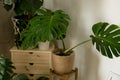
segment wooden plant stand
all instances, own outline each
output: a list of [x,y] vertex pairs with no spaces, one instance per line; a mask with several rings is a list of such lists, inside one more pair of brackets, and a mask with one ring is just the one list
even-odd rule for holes
[[11,52],[11,58],[13,63],[16,68],[14,71],[15,73],[19,74],[23,73],[27,75],[29,75],[27,76],[31,79],[29,80],[36,80],[38,77],[43,76],[49,76],[50,72],[49,70],[51,66],[51,50],[45,51],[40,51],[39,49],[25,50],[20,50],[15,47],[14,47],[10,50]]
[[76,67],[75,69],[70,72],[71,73],[62,74],[58,74],[53,71],[55,70],[50,69],[50,80],[54,80],[55,77],[59,78],[61,80],[69,80],[70,77],[74,76],[75,79],[73,80],[78,80],[78,69]]

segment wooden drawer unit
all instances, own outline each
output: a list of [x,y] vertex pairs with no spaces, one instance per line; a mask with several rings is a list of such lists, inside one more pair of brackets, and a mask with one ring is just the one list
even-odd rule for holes
[[40,51],[39,49],[27,50],[19,50],[15,47],[14,47],[10,50],[11,52],[11,58],[13,63],[16,68],[14,71],[16,73],[22,73],[35,75],[39,76],[37,75],[49,75],[50,73],[49,68],[50,70],[51,64],[51,50],[45,51]]

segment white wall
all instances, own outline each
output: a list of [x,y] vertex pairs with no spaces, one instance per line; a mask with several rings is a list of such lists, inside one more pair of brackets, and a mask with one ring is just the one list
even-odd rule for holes
[[[66,37],[68,47],[73,45],[88,38],[89,38],[89,34],[91,34],[91,27],[94,23],[98,22],[102,22],[105,21],[111,23],[115,23],[119,25],[120,23],[120,16],[119,18],[120,12],[120,0],[45,0],[45,7],[46,7],[53,10],[60,9],[64,10],[67,13],[71,16],[71,20],[70,25],[68,29],[67,38]],[[76,65],[79,69],[79,80],[106,80],[108,76],[110,71],[112,71],[116,73],[120,74],[120,58],[109,59],[101,55],[92,47],[91,43],[88,43],[75,49],[76,54],[76,58],[75,67]]]
[[[101,16],[102,21],[106,21],[112,24],[115,24],[120,25],[120,16],[119,18],[120,11],[119,6],[120,8],[120,0],[102,0],[101,3],[101,14],[102,18]],[[103,78],[106,78],[110,72],[110,71],[114,72],[118,74],[120,74],[120,68],[119,70],[120,64],[120,58],[109,59],[105,57],[100,56],[100,62],[99,71],[101,79],[102,80],[106,80]]]

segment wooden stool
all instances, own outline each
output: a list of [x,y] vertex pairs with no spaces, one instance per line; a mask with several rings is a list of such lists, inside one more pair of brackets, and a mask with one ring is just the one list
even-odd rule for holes
[[55,70],[50,69],[50,80],[54,80],[54,77],[57,77],[61,80],[69,80],[69,79],[73,74],[75,78],[75,80],[78,80],[78,69],[76,67],[74,71],[73,69],[70,73],[62,74],[58,74],[53,71]]

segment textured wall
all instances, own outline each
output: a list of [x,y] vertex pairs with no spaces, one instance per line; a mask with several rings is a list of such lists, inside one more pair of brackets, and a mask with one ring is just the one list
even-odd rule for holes
[[0,51],[4,53],[6,55],[4,56],[10,57],[10,53],[9,50],[13,44],[13,30],[11,20],[12,12],[7,12],[3,7],[2,3],[0,1]]

